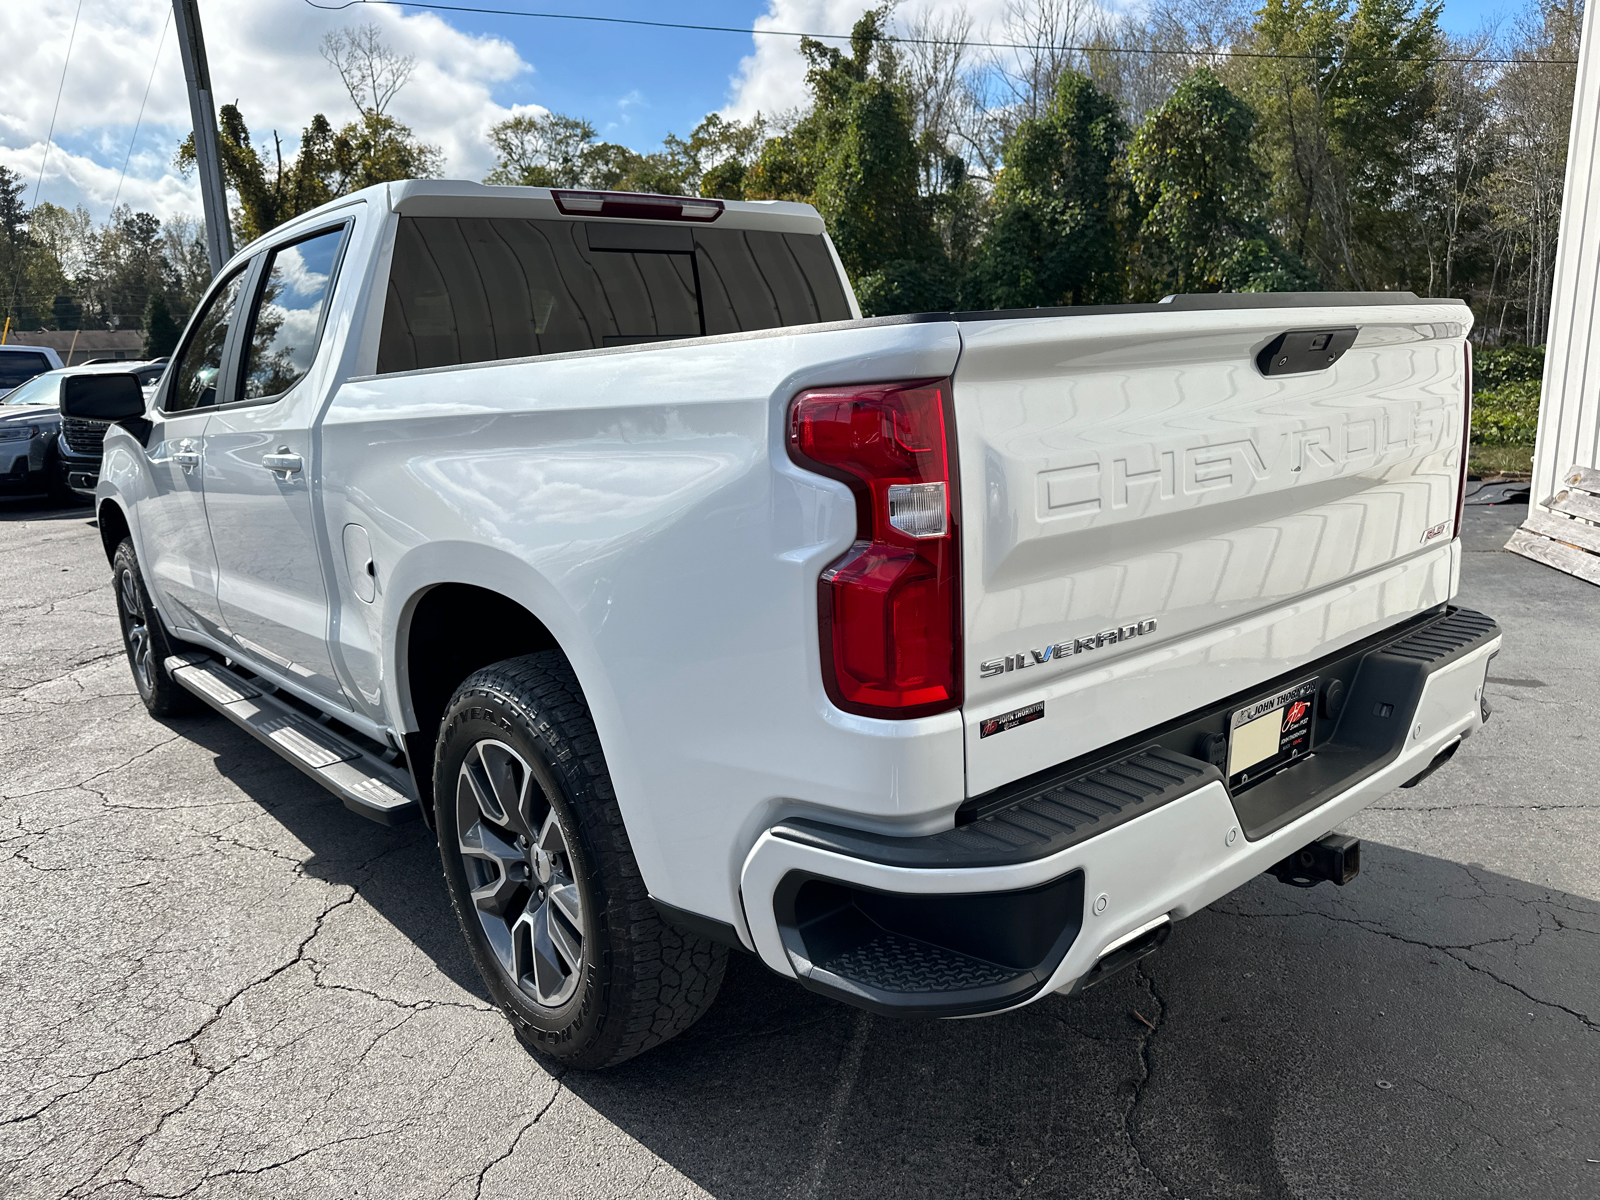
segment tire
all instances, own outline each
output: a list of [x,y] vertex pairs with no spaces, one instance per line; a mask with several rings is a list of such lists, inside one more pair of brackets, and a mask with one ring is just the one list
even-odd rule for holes
[[113,555],[113,584],[125,649],[139,695],[151,715],[161,718],[187,715],[202,711],[204,704],[172,679],[165,666],[165,658],[179,651],[167,633],[145,585],[132,540],[125,537]]
[[442,862],[451,899],[478,970],[524,1045],[581,1070],[616,1065],[686,1030],[711,1006],[724,976],[727,948],[663,924],[646,890],[630,846],[596,731],[572,669],[560,652],[547,651],[483,667],[459,686],[446,711],[436,746],[434,774],[436,815]]

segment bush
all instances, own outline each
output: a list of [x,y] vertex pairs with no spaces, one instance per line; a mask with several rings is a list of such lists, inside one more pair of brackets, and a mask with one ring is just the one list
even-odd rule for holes
[[1473,393],[1496,391],[1507,384],[1531,382],[1537,385],[1542,379],[1545,356],[1545,346],[1508,345],[1494,348],[1475,348],[1473,356]]
[[1508,382],[1497,389],[1480,392],[1474,396],[1471,429],[1471,443],[1488,446],[1525,446],[1534,444],[1537,427],[1541,387],[1538,379]]

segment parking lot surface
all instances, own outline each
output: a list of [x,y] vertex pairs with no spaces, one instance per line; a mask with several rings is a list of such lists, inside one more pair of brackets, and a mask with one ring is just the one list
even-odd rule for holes
[[0,1077],[0,1196],[622,1197],[1593,1197],[1600,1194],[1600,711],[1600,590],[1499,550],[1525,508],[1469,508],[1462,602],[1498,617],[1507,639],[1490,673],[1494,720],[1431,780],[1387,798],[1344,830],[1364,838],[1363,874],[1345,889],[1298,890],[1261,878],[1178,927],[1163,951],[1080,998],[1051,997],[1017,1013],[983,1021],[897,1022],[826,1002],[737,955],[712,1013],[677,1041],[604,1074],[565,1073],[526,1053],[488,1002],[462,947],[427,830],[369,825],[219,716],[154,722],[139,703],[121,650],[105,558],[88,513],[19,505],[0,510]]

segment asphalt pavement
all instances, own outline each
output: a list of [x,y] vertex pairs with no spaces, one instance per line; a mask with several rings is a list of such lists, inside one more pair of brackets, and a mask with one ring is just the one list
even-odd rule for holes
[[1600,692],[1599,589],[1499,550],[1526,508],[1469,508],[1462,602],[1498,617],[1507,637],[1490,675],[1494,720],[1430,781],[1388,797],[1345,830],[1364,838],[1363,874],[1348,887],[1295,890],[1263,877],[1180,926],[1160,953],[1080,998],[1053,997],[999,1019],[924,1023],[876,1018],[819,998],[737,955],[714,1010],[682,1038],[599,1075],[564,1072],[525,1052],[489,1002],[462,947],[427,831],[372,826],[218,716],[154,722],[140,706],[120,647],[107,566],[88,513],[15,504],[0,510],[0,1162],[3,1197],[868,1197],[1600,1197]]

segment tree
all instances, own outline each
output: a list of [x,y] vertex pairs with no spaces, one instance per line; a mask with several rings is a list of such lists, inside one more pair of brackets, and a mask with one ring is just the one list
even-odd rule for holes
[[1254,291],[1277,290],[1278,283],[1315,286],[1315,276],[1290,264],[1291,257],[1277,245],[1260,218],[1267,190],[1267,177],[1250,152],[1256,116],[1208,67],[1200,67],[1188,76],[1162,105],[1152,111],[1134,136],[1128,152],[1128,167],[1143,213],[1131,287],[1137,299],[1155,299],[1164,294],[1226,290]]
[[1230,69],[1259,118],[1256,147],[1270,179],[1269,211],[1277,231],[1292,252],[1314,265],[1326,285],[1367,290],[1395,280],[1394,265],[1406,263],[1414,229],[1396,202],[1433,102],[1433,74],[1441,46],[1438,0],[1416,7],[1412,0],[1265,0],[1248,48],[1260,57],[1236,59]]
[[868,315],[930,307],[949,307],[955,295],[950,267],[932,223],[932,206],[919,190],[923,162],[915,139],[913,114],[891,42],[886,38],[887,8],[867,11],[853,26],[849,53],[808,38],[801,40],[813,106],[787,133],[767,140],[743,180],[746,198],[804,199],[818,207]]
[[142,354],[147,360],[170,356],[175,350],[183,328],[174,316],[170,305],[165,296],[158,292],[151,296],[144,311],[142,324],[144,331]]
[[1123,297],[1131,197],[1120,163],[1128,130],[1113,101],[1087,77],[1073,70],[1061,73],[1054,98],[1039,117],[1022,120],[1006,141],[995,189],[993,218],[967,285],[966,302],[975,307],[1003,308],[1111,302]]
[[415,67],[415,56],[401,56],[384,42],[381,29],[374,23],[358,27],[348,27],[326,34],[321,43],[321,53],[338,72],[359,114],[383,115],[388,105],[411,78]]
[[487,184],[618,190],[664,194],[711,195],[741,199],[746,165],[766,126],[758,115],[749,122],[728,121],[717,114],[707,115],[686,141],[668,133],[659,152],[641,154],[621,145],[596,141],[596,130],[589,121],[550,112],[514,115],[490,128],[490,141],[496,153],[497,165],[484,179]]
[[491,127],[489,137],[497,159],[496,166],[483,181],[488,184],[571,188],[587,186],[589,157],[597,131],[589,121],[547,111],[541,114],[517,114]]
[[[223,105],[219,115],[219,156],[225,181],[240,201],[233,218],[242,241],[254,239],[287,220],[349,192],[379,183],[437,176],[443,168],[442,150],[417,139],[411,129],[385,112],[389,103],[410,78],[415,60],[397,55],[384,44],[376,25],[338,31],[325,37],[322,51],[340,75],[357,110],[357,119],[336,130],[326,116],[317,112],[302,132],[297,152],[286,164],[279,135],[274,131],[270,162],[252,145],[250,131],[237,105]],[[180,145],[175,162],[186,178],[195,165],[192,133]]]
[[1523,23],[1509,54],[1515,60],[1504,69],[1495,90],[1502,141],[1499,160],[1484,182],[1484,196],[1492,215],[1492,273],[1484,300],[1485,324],[1497,341],[1510,334],[1535,345],[1546,338],[1560,216],[1575,82],[1573,69],[1557,60],[1576,58],[1583,21],[1581,0],[1542,0],[1532,18]]
[[26,236],[28,222],[27,209],[22,199],[27,186],[19,174],[0,165],[0,235],[8,246],[19,246]]

